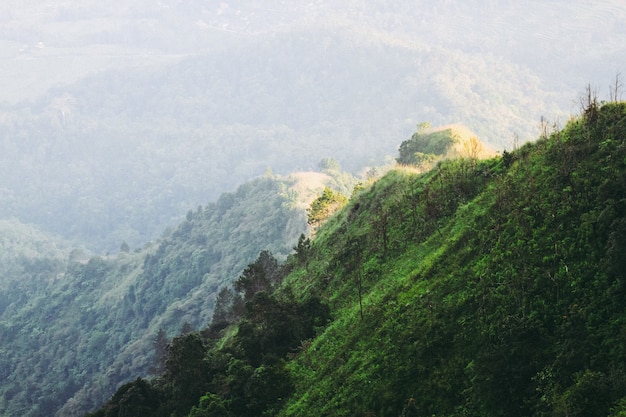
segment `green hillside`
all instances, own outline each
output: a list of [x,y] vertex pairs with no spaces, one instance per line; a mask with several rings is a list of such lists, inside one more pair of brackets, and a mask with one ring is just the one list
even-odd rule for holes
[[[475,416],[622,416],[626,411],[626,313],[623,301],[626,240],[626,103],[610,103],[601,107],[592,99],[582,116],[570,121],[563,130],[556,130],[521,148],[487,160],[468,158],[442,161],[426,174],[399,168],[358,193],[309,240],[302,238],[279,272],[262,255],[248,267],[228,296],[219,303],[224,313],[231,305],[230,318],[205,330],[176,337],[169,346],[161,377],[150,380],[138,379],[121,387],[108,403],[90,416],[144,415],[149,416],[394,416],[402,415]],[[247,301],[242,309],[237,292]]]
[[0,416],[79,416],[103,403],[112,393],[118,384],[136,376],[159,372],[158,355],[154,348],[157,335],[162,339],[187,331],[204,328],[210,323],[219,287],[230,285],[261,250],[267,250],[277,259],[284,260],[307,227],[303,206],[326,185],[338,184],[338,180],[324,173],[299,173],[287,178],[268,175],[240,186],[235,192],[223,194],[217,201],[190,211],[181,225],[164,233],[159,240],[134,251],[125,242],[117,255],[94,256],[47,236],[31,227],[6,221],[0,223]]
[[[306,278],[308,290],[325,294],[341,314],[290,366],[297,387],[284,415],[397,415],[410,397],[422,414],[504,416],[553,415],[607,416],[626,394],[624,370],[624,244],[626,105],[591,106],[585,117],[573,121],[563,130],[500,158],[473,164],[468,160],[443,163],[423,177],[395,171],[358,199],[316,240],[308,274],[293,278],[293,286],[300,288]],[[357,303],[358,285],[364,294],[362,316]]]

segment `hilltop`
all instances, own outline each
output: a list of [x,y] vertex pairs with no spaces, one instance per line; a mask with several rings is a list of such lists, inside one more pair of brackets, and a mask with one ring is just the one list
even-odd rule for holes
[[496,156],[496,152],[488,145],[483,142],[469,129],[462,125],[453,125],[431,128],[429,123],[418,124],[418,129],[411,138],[402,142],[399,148],[399,156],[395,159],[399,164],[416,166],[427,170],[432,168],[436,163],[446,159],[462,158],[477,159],[483,159]]

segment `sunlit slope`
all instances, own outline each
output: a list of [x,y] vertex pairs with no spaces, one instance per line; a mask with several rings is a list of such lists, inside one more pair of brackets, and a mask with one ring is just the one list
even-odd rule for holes
[[351,201],[347,207],[318,232],[305,270],[293,273],[288,285],[302,294],[318,294],[331,300],[335,320],[316,338],[304,346],[290,365],[296,392],[280,415],[303,416],[369,414],[398,416],[411,397],[424,415],[542,416],[549,415],[612,416],[622,409],[625,395],[623,326],[625,321],[623,263],[626,184],[625,156],[626,106],[622,103],[593,109],[561,131],[498,158],[472,164],[468,160],[443,162],[427,174],[418,175],[403,171],[392,172]]
[[241,274],[229,296],[221,299],[222,319],[205,330],[173,338],[160,379],[139,379],[125,385],[90,417],[110,417],[139,410],[156,417],[173,415],[284,416],[424,415],[538,416],[566,415],[616,417],[624,413],[626,377],[623,329],[626,320],[623,252],[626,248],[626,103],[611,103],[600,107],[592,97],[581,116],[570,121],[564,129],[547,132],[536,141],[491,159],[467,157],[439,161],[431,170],[419,174],[417,169],[397,168],[355,194],[348,204],[325,222],[312,239],[301,239],[281,269],[263,253]]

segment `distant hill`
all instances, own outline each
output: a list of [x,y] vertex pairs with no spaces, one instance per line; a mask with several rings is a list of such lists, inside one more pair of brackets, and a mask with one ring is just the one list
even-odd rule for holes
[[[4,108],[0,126],[3,148],[0,187],[8,196],[0,201],[0,212],[78,241],[99,252],[114,251],[124,241],[136,247],[156,237],[164,227],[175,225],[190,208],[211,200],[245,181],[263,174],[269,167],[278,174],[312,170],[323,157],[335,157],[345,170],[355,173],[367,166],[379,165],[396,152],[397,143],[410,134],[419,120],[427,120],[437,125],[455,122],[472,123],[479,136],[500,146],[516,133],[528,139],[534,130],[532,122],[548,111],[530,102],[528,93],[517,86],[532,85],[533,95],[545,95],[538,84],[533,84],[531,75],[504,64],[498,66],[498,76],[487,77],[467,69],[485,66],[496,69],[496,63],[484,64],[483,58],[416,44],[396,44],[386,38],[350,29],[305,28],[296,32],[237,40],[235,48],[190,56],[166,66],[120,71],[106,71],[54,89],[35,101]],[[486,94],[471,97],[481,101],[493,96],[493,103],[500,103],[504,93],[519,102],[527,116],[521,118],[505,106],[494,107],[480,102],[459,100],[460,86],[454,85],[463,74],[479,84]],[[514,82],[503,85],[502,74]],[[429,62],[417,71],[416,62]]]
[[113,256],[97,256],[81,251],[17,222],[0,221],[0,342],[2,353],[0,360],[0,416],[79,416],[102,403],[120,383],[160,368],[155,349],[156,338],[161,330],[167,339],[186,329],[202,329],[210,323],[219,289],[234,282],[249,263],[253,262],[261,250],[267,250],[279,260],[284,260],[292,251],[300,235],[307,232],[306,216],[303,207],[326,186],[336,181],[329,175],[320,173],[297,173],[286,179],[268,175],[240,186],[235,192],[224,194],[215,202],[188,212],[185,221],[165,233],[155,242],[134,250],[125,244]]
[[276,174],[313,170],[321,158],[332,157],[353,174],[395,156],[397,144],[412,134],[417,123],[429,120],[433,125],[464,124],[495,150],[510,149],[516,136],[522,144],[536,136],[541,116],[562,125],[579,106],[571,101],[580,94],[581,83],[587,82],[603,93],[623,63],[626,13],[618,0],[590,5],[581,1],[533,2],[531,6],[507,2],[484,4],[479,2],[371,1],[288,3],[279,1],[239,0],[214,3],[165,1],[107,2],[46,0],[35,2],[8,1],[0,5],[0,58],[3,68],[0,115],[0,218],[15,218],[103,253],[115,251],[123,241],[135,248],[157,238],[165,227],[177,225],[189,208],[211,201],[271,168]]
[[296,251],[282,266],[286,276],[281,286],[268,285],[267,276],[276,276],[275,265],[260,256],[236,283],[235,288],[246,293],[245,308],[232,303],[236,317],[228,327],[211,328],[177,337],[171,343],[160,379],[138,379],[121,387],[107,403],[89,416],[102,417],[141,412],[150,416],[264,415],[279,416],[423,415],[540,416],[556,415],[617,417],[626,411],[625,289],[626,211],[626,102],[599,105],[594,98],[580,117],[520,148],[483,161],[468,157],[441,161],[433,170],[420,174],[407,169],[394,170],[353,197],[346,207],[328,220],[311,241],[299,239]]
[[[22,224],[14,220],[0,220],[0,266],[7,269],[13,261],[45,259],[47,258],[60,259],[65,259],[69,256],[71,249],[71,244],[60,239],[46,234],[31,225]],[[0,279],[10,278],[10,275],[0,274]]]

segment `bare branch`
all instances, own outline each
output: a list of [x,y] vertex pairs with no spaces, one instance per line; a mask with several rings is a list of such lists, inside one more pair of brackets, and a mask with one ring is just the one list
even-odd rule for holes
[[617,102],[621,101],[622,89],[623,85],[621,79],[620,80],[621,75],[622,74],[618,72],[615,77],[614,84],[610,85],[609,86],[609,101],[617,103]]

